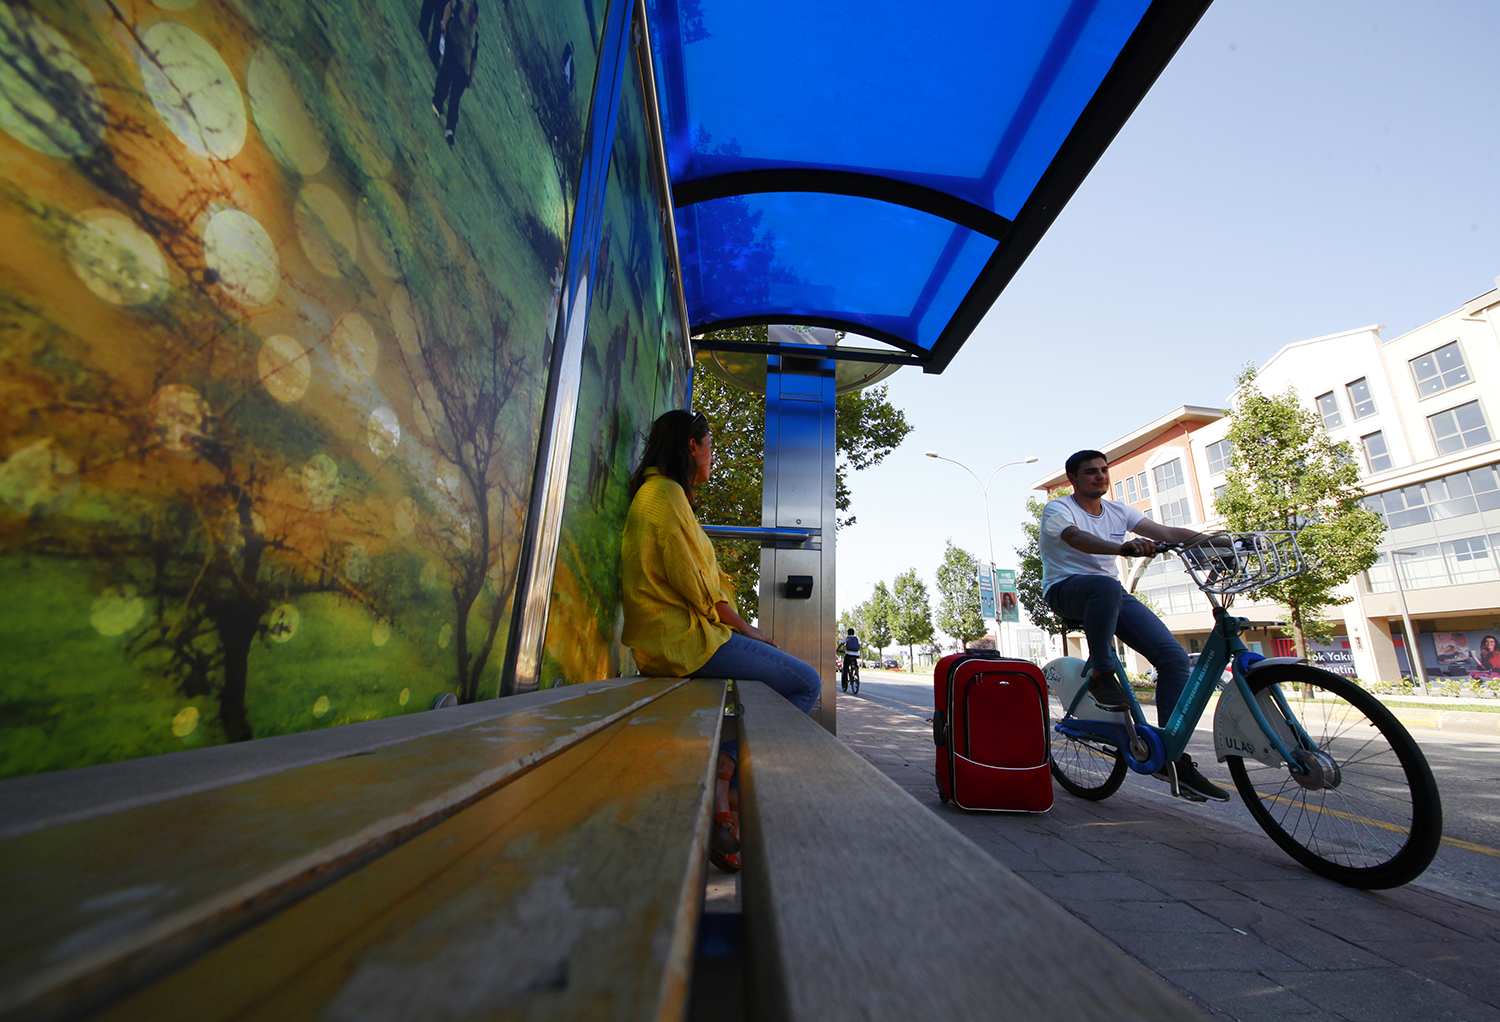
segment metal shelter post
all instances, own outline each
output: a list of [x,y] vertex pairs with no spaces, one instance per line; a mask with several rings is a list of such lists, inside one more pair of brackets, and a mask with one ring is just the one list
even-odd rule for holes
[[831,666],[836,641],[835,516],[835,361],[814,347],[807,355],[775,355],[768,357],[765,406],[765,434],[762,525],[768,528],[806,531],[807,539],[768,539],[762,546],[759,621],[782,649],[816,667],[822,679],[822,701],[811,713],[830,733],[836,733],[835,672]]

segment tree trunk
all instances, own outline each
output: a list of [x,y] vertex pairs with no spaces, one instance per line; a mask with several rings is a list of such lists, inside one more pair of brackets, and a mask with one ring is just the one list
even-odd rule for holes
[[456,613],[455,626],[455,649],[457,692],[458,699],[461,704],[466,704],[476,701],[477,680],[470,677],[468,643],[468,618],[477,594],[454,588]]
[[230,742],[248,741],[254,737],[246,709],[246,694],[248,675],[248,656],[262,618],[269,606],[262,600],[243,600],[220,606],[212,616],[223,653],[223,681],[218,694],[220,724]]
[[[1300,605],[1293,602],[1289,606],[1293,635],[1294,646],[1293,655],[1299,657],[1307,657],[1305,634],[1303,628],[1303,617]],[[1313,696],[1313,690],[1310,683],[1304,683],[1303,688],[1303,697],[1310,700]]]

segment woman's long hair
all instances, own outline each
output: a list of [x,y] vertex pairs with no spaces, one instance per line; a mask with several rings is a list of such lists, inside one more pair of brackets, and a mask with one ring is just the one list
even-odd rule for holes
[[703,413],[684,410],[675,410],[662,414],[652,425],[641,461],[630,480],[629,494],[632,499],[645,480],[647,469],[655,468],[664,476],[680,484],[691,502],[694,495],[694,480],[696,465],[688,447],[689,440],[702,441],[710,432],[709,423]]

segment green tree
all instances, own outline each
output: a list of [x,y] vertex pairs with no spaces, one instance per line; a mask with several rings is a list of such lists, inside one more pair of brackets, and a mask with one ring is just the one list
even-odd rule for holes
[[[762,472],[764,449],[764,395],[729,386],[706,371],[697,372],[694,381],[694,407],[706,415],[713,427],[715,465],[710,481],[696,489],[700,520],[717,525],[761,526]],[[846,475],[879,464],[912,430],[902,411],[890,404],[885,385],[838,396],[836,406],[836,438],[837,460],[836,489],[837,527],[854,524]],[[734,586],[740,612],[752,617],[759,600],[760,549],[756,542],[716,542],[720,565]],[[754,343],[767,343],[766,327],[736,328],[716,333],[714,337]]]
[[1307,641],[1327,638],[1332,630],[1322,615],[1326,609],[1348,603],[1351,598],[1337,594],[1336,589],[1354,575],[1372,565],[1385,527],[1380,517],[1362,506],[1363,491],[1351,443],[1331,441],[1314,412],[1303,406],[1293,386],[1280,395],[1264,395],[1255,384],[1256,368],[1252,362],[1240,374],[1228,432],[1234,458],[1225,489],[1214,505],[1232,531],[1289,530],[1302,528],[1297,539],[1309,566],[1304,573],[1267,587],[1261,592],[1287,607],[1299,657],[1306,655]]
[[986,632],[981,612],[978,582],[979,562],[971,553],[955,546],[949,539],[946,546],[944,558],[936,573],[936,584],[941,596],[936,624],[942,631],[959,640],[961,647],[967,647],[971,641],[982,637]]
[[892,634],[896,642],[907,647],[909,659],[914,663],[913,650],[914,645],[929,642],[934,634],[927,588],[913,567],[895,578],[892,597],[893,609],[891,621]]
[[[1014,548],[1019,560],[1016,580],[1017,594],[1019,601],[1034,624],[1048,634],[1055,636],[1063,634],[1065,630],[1061,620],[1045,600],[1043,594],[1043,569],[1039,546],[1041,515],[1046,503],[1030,496],[1026,505],[1028,516],[1021,525],[1027,541],[1022,547]],[[1072,493],[1071,487],[1065,486],[1053,492],[1053,498]]]
[[893,642],[891,623],[894,613],[894,604],[890,591],[882,580],[874,585],[871,598],[862,605],[865,609],[863,623],[865,630],[862,639],[876,648],[878,658],[883,659],[883,650]]

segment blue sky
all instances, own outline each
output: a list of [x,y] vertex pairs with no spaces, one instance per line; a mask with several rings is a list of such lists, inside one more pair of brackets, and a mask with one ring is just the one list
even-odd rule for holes
[[986,544],[980,488],[962,469],[922,456],[930,448],[963,462],[983,478],[1000,464],[1035,454],[1041,462],[1003,470],[989,490],[997,560],[1011,567],[1029,485],[1074,450],[1103,444],[1182,404],[1222,405],[1243,362],[1263,362],[1285,343],[1378,323],[1387,340],[1444,314],[1496,285],[1500,252],[1500,4],[1217,0],[1034,253],[944,375],[896,374],[889,394],[917,428],[883,464],[851,477],[856,524],[838,535],[840,608],[866,598],[873,583],[915,566],[930,586],[947,538],[982,557]]

